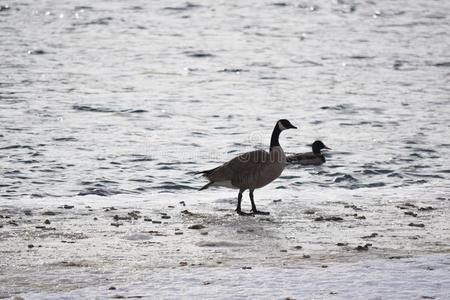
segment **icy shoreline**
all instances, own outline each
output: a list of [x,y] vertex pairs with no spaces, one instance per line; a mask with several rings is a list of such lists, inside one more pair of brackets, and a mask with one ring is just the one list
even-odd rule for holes
[[290,268],[272,267],[237,268],[223,267],[196,267],[157,269],[130,275],[124,282],[113,282],[109,285],[95,286],[64,292],[49,293],[43,292],[22,294],[25,299],[96,299],[119,298],[168,299],[323,299],[446,299],[450,290],[450,253],[440,255],[429,255],[398,259],[381,259],[362,261],[354,263],[334,263],[327,265]]
[[[21,201],[6,201],[0,208],[1,221],[0,236],[1,249],[0,296],[5,297],[20,295],[28,299],[74,299],[82,297],[97,298],[141,296],[145,298],[194,298],[200,295],[207,297],[237,298],[251,295],[257,298],[321,298],[374,295],[373,299],[383,298],[440,297],[448,291],[450,254],[447,216],[449,208],[447,199],[427,193],[427,201],[408,201],[400,197],[362,189],[357,191],[339,190],[327,194],[327,198],[318,198],[315,190],[305,190],[299,203],[297,194],[284,190],[277,190],[276,195],[282,198],[259,198],[259,206],[272,212],[271,216],[241,217],[233,212],[235,200],[228,191],[216,190],[208,193],[160,194],[141,196],[90,197],[60,198],[25,199]],[[424,189],[407,191],[419,198]],[[266,194],[270,196],[276,194],[269,189]],[[112,285],[118,290],[108,290]]]

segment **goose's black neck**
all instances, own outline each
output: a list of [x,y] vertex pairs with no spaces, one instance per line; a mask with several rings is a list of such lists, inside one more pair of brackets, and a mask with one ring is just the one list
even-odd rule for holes
[[278,123],[277,123],[274,128],[272,133],[270,146],[270,150],[277,146],[280,146],[279,141],[279,136],[281,132],[281,130],[279,128]]

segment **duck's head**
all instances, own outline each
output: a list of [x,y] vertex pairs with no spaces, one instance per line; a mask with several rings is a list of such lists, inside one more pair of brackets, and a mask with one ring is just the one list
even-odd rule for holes
[[277,122],[277,125],[280,131],[282,131],[288,129],[297,129],[297,127],[293,125],[286,119],[282,119]]
[[316,140],[312,145],[313,152],[316,153],[321,153],[319,152],[323,149],[327,149],[331,150],[331,148],[327,147],[322,141],[318,140]]

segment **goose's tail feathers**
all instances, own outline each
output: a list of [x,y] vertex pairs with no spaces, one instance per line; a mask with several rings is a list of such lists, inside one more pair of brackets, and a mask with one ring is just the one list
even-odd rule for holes
[[208,183],[199,189],[199,191],[206,189],[214,183],[215,182],[210,182]]
[[218,168],[219,167],[208,170],[200,171],[193,174],[196,175],[202,174],[201,175],[206,177],[208,178],[214,171],[218,169]]
[[194,175],[198,175],[200,174],[205,177],[209,180],[210,180],[210,182],[205,185],[198,190],[200,191],[206,189],[212,185],[213,183],[214,185],[214,181],[211,181],[211,177],[211,175],[219,168],[218,167],[208,170],[206,170],[194,173],[196,174]]

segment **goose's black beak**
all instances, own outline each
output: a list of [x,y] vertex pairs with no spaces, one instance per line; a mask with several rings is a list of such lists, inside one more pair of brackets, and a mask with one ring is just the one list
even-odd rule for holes
[[290,126],[289,129],[299,129],[297,127],[291,124],[291,128]]

